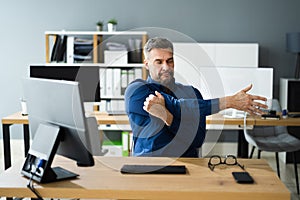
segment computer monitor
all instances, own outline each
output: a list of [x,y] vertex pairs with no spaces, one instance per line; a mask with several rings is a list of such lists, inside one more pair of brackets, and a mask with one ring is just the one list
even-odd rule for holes
[[93,155],[99,155],[101,152],[100,137],[96,120],[95,118],[86,118],[83,107],[82,97],[80,89],[80,83],[71,81],[67,81],[33,78],[26,78],[23,80],[24,92],[27,101],[29,125],[31,133],[33,133],[34,137],[21,172],[22,174],[39,182],[44,183],[73,178],[78,175],[63,169],[59,167],[51,168],[52,161],[56,153],[76,161],[78,166],[93,166],[94,162]]
[[61,80],[76,81],[80,83],[82,93],[84,102],[100,102],[101,98],[100,97],[100,82],[99,67],[95,65],[91,65],[81,64],[82,65],[71,64],[67,65],[67,64],[35,64],[30,66],[29,77],[41,78]]

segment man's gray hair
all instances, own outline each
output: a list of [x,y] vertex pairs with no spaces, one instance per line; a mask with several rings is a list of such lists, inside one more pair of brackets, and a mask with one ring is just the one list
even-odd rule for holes
[[147,42],[144,47],[144,53],[145,59],[148,59],[149,53],[151,50],[156,48],[161,49],[169,49],[173,54],[173,46],[172,42],[165,38],[159,37],[153,37],[155,38],[150,38]]

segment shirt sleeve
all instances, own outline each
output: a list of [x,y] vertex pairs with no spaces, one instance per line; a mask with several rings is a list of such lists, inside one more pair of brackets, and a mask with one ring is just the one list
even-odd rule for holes
[[[166,108],[171,112],[173,116],[173,120],[170,126],[165,126],[171,133],[176,134],[181,125],[189,123],[194,125],[200,123],[200,117],[204,118],[209,115],[218,111],[219,103],[219,99],[204,100],[200,92],[196,89],[192,87],[193,97],[195,98],[175,98],[171,95],[165,93],[161,91],[157,88],[150,88],[146,83],[142,82],[136,82],[131,84],[130,84],[126,90],[125,95],[126,112],[127,112],[131,122],[131,126],[135,127],[139,127],[139,131],[144,132],[140,129],[143,127],[147,127],[150,123],[151,119],[149,113],[143,110],[143,104],[145,100],[150,94],[154,94],[156,89],[164,96]],[[163,124],[157,122],[154,124],[159,124],[155,129],[151,122],[152,130],[157,129],[155,130],[161,129]],[[156,121],[162,121],[158,119],[154,120],[152,117],[152,122]]]
[[166,107],[173,115],[178,116],[182,113],[182,110],[184,110],[188,113],[194,113],[195,111],[199,113],[197,115],[204,116],[210,115],[219,111],[219,99],[214,99],[204,100],[202,97],[201,93],[196,89],[194,89],[196,97],[197,98],[181,98],[177,99],[170,95],[163,93],[161,94],[164,96],[165,100]]

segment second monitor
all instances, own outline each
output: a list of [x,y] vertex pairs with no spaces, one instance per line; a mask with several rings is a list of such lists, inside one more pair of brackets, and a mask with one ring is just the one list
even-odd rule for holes
[[80,83],[80,88],[82,92],[84,102],[100,102],[101,99],[100,94],[100,84],[99,67],[90,65],[76,65],[72,64],[68,65],[64,64],[58,65],[59,64],[51,65],[44,64],[38,65],[30,65],[29,77],[36,78],[40,78],[71,81],[76,81]]

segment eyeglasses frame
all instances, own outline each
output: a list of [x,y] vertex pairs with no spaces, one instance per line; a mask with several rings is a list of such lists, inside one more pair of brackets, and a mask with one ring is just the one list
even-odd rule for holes
[[[221,156],[217,155],[212,155],[209,160],[208,164],[208,168],[212,171],[214,171],[214,168],[219,165],[224,164],[230,166],[236,165],[240,167],[241,169],[245,170],[244,165],[242,165],[237,161],[237,157],[233,155],[226,155],[225,159],[224,160],[223,162]],[[215,164],[212,164],[211,161],[213,158],[217,158],[219,159],[219,163]],[[234,163],[230,164],[232,163],[226,163],[226,162],[228,158],[230,158],[234,159]]]

